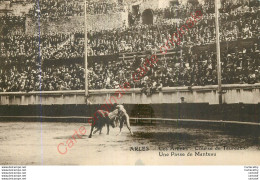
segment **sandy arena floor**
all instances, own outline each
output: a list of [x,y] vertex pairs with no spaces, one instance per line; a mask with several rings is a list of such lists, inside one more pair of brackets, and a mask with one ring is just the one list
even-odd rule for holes
[[[147,125],[141,126],[132,126],[134,134],[132,137],[125,126],[123,132],[120,136],[116,136],[120,128],[110,129],[110,136],[106,135],[106,128],[103,128],[103,132],[100,136],[97,132],[90,140],[88,137],[90,125],[81,123],[51,123],[45,122],[41,123],[33,122],[0,122],[0,164],[9,165],[98,165],[117,164],[128,165],[169,164],[256,164],[260,165],[260,137],[247,133],[233,132],[229,130],[213,128],[190,128],[177,127],[172,125],[164,126]],[[80,139],[76,139],[77,142],[63,155],[59,154],[57,149],[58,143],[65,143],[74,134],[74,130],[78,130],[82,126],[86,127],[87,133]],[[197,146],[210,147],[221,147],[223,150],[216,150],[206,151],[216,153],[216,157],[198,157],[200,156],[187,157],[171,156],[172,152],[181,153],[186,153],[190,152],[194,154],[196,151],[207,152],[200,150],[194,150]],[[224,150],[222,146],[235,147],[243,147],[239,150]],[[141,149],[150,149],[147,151],[130,151],[131,147],[133,148],[137,147]],[[169,150],[171,147],[176,148],[186,148],[185,150],[179,151]],[[160,152],[166,153],[170,153],[169,157],[164,157],[159,155]],[[169,149],[166,152],[165,148]]]

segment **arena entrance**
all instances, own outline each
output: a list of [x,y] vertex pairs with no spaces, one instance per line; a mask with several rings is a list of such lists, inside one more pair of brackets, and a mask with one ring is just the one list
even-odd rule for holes
[[173,0],[169,2],[170,4],[170,6],[178,6],[179,5],[179,1],[177,0]]
[[139,5],[133,5],[132,7],[132,11],[133,15],[138,16],[139,12],[140,14],[139,8],[140,10]]
[[147,9],[143,11],[142,16],[142,20],[143,24],[149,24],[147,25],[152,24],[153,24],[153,11],[151,9]]

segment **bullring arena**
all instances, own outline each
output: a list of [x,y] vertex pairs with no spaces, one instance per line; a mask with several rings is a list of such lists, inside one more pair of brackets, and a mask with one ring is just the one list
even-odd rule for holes
[[[24,0],[20,2],[0,1],[0,164],[7,165],[133,165],[189,164],[191,165],[206,164],[222,165],[227,164],[243,165],[248,164],[259,164],[260,144],[259,130],[260,112],[260,84],[259,1],[255,0],[215,1],[211,0],[200,0],[176,1],[164,0],[130,1],[118,0],[98,1],[64,0],[56,2],[55,0],[39,1]],[[131,135],[124,124],[122,135],[117,135],[120,127],[110,128],[110,134],[106,136],[106,127],[103,128],[102,134],[95,133],[92,138],[88,138],[91,129],[88,119],[99,109],[112,111],[117,104],[123,105],[129,117],[133,135]]]
[[[176,164],[233,164],[235,156],[239,156],[244,159],[238,164],[245,164],[250,159],[255,159],[251,162],[258,164],[258,159],[256,158],[259,154],[259,132],[246,132],[240,133],[238,128],[221,128],[221,129],[201,126],[197,127],[178,127],[178,125],[156,126],[152,125],[132,126],[134,134],[132,137],[126,129],[120,136],[116,136],[118,129],[112,129],[108,137],[104,131],[101,135],[95,134],[91,139],[87,137],[91,127],[83,123],[68,123],[46,122],[42,123],[30,122],[25,123],[17,122],[10,122],[6,123],[1,123],[1,164],[10,165],[18,164],[31,165],[82,165],[93,164],[91,165],[110,164],[145,165],[152,164]],[[59,149],[67,154],[60,154],[57,150],[58,143],[65,143],[73,135],[75,130],[82,126],[86,126],[87,134],[82,136],[82,138],[77,138],[72,147],[68,148],[66,153],[64,146]],[[192,161],[187,156],[183,157],[179,154],[189,152],[213,153],[211,156],[195,156]],[[232,150],[220,151],[194,150],[195,148],[204,147],[212,147],[219,146],[223,149],[225,145]],[[169,150],[170,154],[175,151],[176,155],[170,155],[170,158],[159,156],[160,149],[169,148],[175,148],[179,148],[176,150]],[[130,150],[136,147],[140,148],[137,150]],[[234,150],[234,148],[242,148],[238,150]],[[223,156],[228,157],[223,160]],[[211,158],[209,163],[207,158]]]

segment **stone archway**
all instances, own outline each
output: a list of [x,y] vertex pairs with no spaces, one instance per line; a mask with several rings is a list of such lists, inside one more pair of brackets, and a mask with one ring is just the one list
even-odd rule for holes
[[153,11],[151,9],[147,9],[143,11],[142,16],[142,23],[145,24],[153,24]]

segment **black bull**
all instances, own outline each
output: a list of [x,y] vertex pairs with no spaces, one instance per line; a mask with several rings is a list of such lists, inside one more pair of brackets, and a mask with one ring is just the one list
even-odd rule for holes
[[106,125],[107,125],[107,136],[109,133],[109,128],[110,124],[114,129],[115,125],[115,119],[110,119],[108,115],[109,115],[109,112],[101,110],[97,110],[99,111],[95,112],[95,117],[97,118],[92,118],[91,127],[91,131],[89,137],[90,139],[92,136],[94,128],[96,128],[95,132],[94,130],[94,135],[98,130],[101,135],[102,128]]

